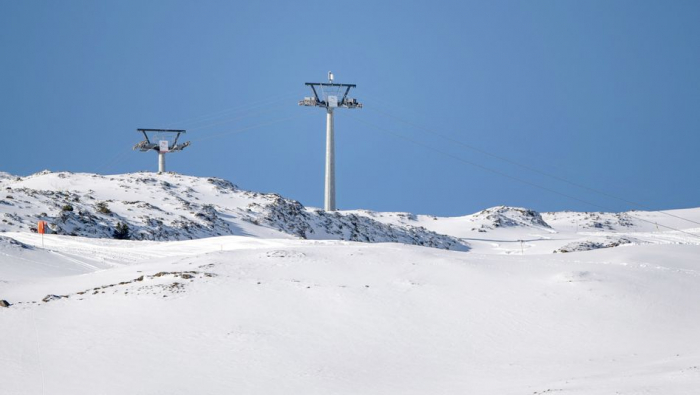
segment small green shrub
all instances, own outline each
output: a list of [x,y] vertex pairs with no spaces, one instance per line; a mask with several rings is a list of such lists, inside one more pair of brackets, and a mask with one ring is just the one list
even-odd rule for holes
[[111,210],[108,207],[107,203],[105,202],[98,202],[96,205],[97,212],[104,214],[111,214]]
[[67,211],[71,211],[71,213],[74,209],[73,206],[69,204],[65,204],[62,208],[62,211],[66,212]]
[[118,222],[113,233],[113,237],[116,239],[125,240],[125,239],[129,239],[129,228],[127,224],[120,222]]

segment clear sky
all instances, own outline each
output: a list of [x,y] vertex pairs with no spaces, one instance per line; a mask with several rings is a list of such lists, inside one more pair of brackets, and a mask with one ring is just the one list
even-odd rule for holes
[[458,216],[501,204],[541,210],[621,211],[641,207],[575,186],[579,184],[654,209],[700,207],[700,1],[354,1],[350,2],[258,1],[0,1],[0,170],[22,176],[42,170],[111,173],[157,170],[157,154],[132,151],[139,127],[185,128],[192,145],[183,152],[168,155],[168,170],[191,175],[225,177],[245,189],[279,193],[309,206],[322,207],[325,136],[325,115],[322,109],[299,107],[296,101],[311,94],[303,83],[324,81],[330,69],[338,82],[358,84],[353,94],[366,108],[336,111],[338,207],[342,209],[360,208]]

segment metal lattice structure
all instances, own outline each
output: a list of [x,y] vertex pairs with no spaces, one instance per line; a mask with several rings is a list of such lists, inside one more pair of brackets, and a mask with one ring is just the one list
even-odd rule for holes
[[346,108],[351,109],[362,108],[362,104],[355,99],[348,97],[349,91],[357,86],[354,84],[339,84],[333,82],[333,75],[330,71],[328,74],[329,83],[305,83],[305,85],[311,87],[314,97],[306,97],[298,103],[300,106],[319,107],[326,109],[327,115],[326,140],[325,191],[324,202],[324,209],[327,211],[336,211],[335,186],[335,169],[334,146],[334,123],[333,116],[335,108]]
[[178,142],[180,135],[186,133],[186,130],[166,129],[141,129],[136,130],[144,135],[144,140],[136,144],[132,149],[144,152],[153,150],[159,153],[159,173],[165,172],[165,154],[171,152],[176,152],[182,150],[191,144],[189,141],[178,144]]

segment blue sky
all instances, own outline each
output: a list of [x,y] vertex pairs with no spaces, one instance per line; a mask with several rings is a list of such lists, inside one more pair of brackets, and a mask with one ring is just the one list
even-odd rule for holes
[[358,84],[354,94],[366,107],[360,110],[338,110],[336,117],[338,205],[341,209],[361,208],[458,216],[502,204],[541,210],[619,211],[637,208],[631,201],[656,210],[700,206],[700,135],[700,3],[693,1],[506,1],[356,2],[68,1],[5,1],[0,1],[0,123],[2,134],[0,170],[22,176],[46,169],[57,171],[120,173],[157,169],[157,154],[132,151],[139,127],[187,128],[192,147],[168,157],[168,169],[185,174],[224,177],[246,189],[279,193],[310,206],[322,207],[326,116],[321,109],[298,107],[297,101],[310,93],[303,83],[323,80],[331,69],[339,82]]

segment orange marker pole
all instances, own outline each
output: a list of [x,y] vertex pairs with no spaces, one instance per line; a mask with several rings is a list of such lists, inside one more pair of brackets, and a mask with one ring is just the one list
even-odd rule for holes
[[44,248],[44,237],[46,222],[44,221],[39,221],[38,224],[38,231],[41,235],[42,244],[42,248]]

